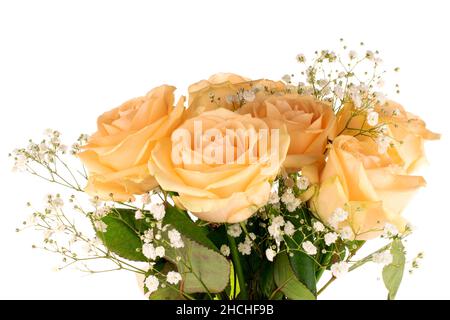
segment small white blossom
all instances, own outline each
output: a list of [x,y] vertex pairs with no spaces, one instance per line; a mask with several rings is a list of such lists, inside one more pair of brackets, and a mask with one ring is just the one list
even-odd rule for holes
[[325,243],[328,247],[329,246],[334,243],[335,243],[338,238],[338,237],[337,233],[333,232],[328,232],[330,233],[326,233],[324,237]]
[[145,281],[145,285],[148,290],[148,293],[151,294],[156,291],[158,290],[159,285],[159,281],[157,277],[153,275],[151,275],[147,277]]
[[280,199],[278,195],[278,192],[276,191],[272,191],[269,197],[269,199],[268,203],[274,205],[272,204],[276,204],[279,203]]
[[381,154],[385,154],[390,146],[391,140],[388,136],[381,135],[376,138],[376,142],[378,146],[378,152]]
[[386,96],[382,93],[380,92],[376,92],[375,95],[375,99],[376,99],[378,103],[384,105],[387,100]]
[[154,236],[153,229],[149,229],[147,230],[146,230],[141,238],[144,242],[145,243],[149,243],[153,241]]
[[342,100],[344,97],[344,91],[342,87],[343,86],[338,85],[334,85],[336,86],[334,87],[333,92],[336,96],[338,98]]
[[349,57],[352,61],[353,60],[357,58],[357,52],[353,50],[349,51]]
[[367,117],[366,119],[368,124],[371,126],[375,126],[377,125],[379,120],[379,116],[378,112],[374,111],[370,111],[369,113],[368,111]]
[[174,285],[178,284],[182,279],[180,273],[172,271],[169,271],[167,274],[167,282]]
[[283,81],[287,83],[291,83],[291,76],[289,74],[285,74],[282,78]]
[[240,236],[242,232],[242,230],[240,224],[233,224],[229,226],[228,225],[227,233],[232,237],[236,238]]
[[229,246],[224,244],[224,245],[221,246],[220,249],[221,254],[227,257],[230,255],[230,250]]
[[269,248],[265,251],[266,257],[269,261],[273,262],[273,260],[277,253],[276,252],[276,251],[270,248]]
[[292,189],[287,189],[283,194],[281,198],[281,201],[285,204],[288,211],[291,212],[295,211],[301,204],[301,200],[296,198],[294,194],[293,193]]
[[151,203],[151,195],[149,193],[145,193],[143,196],[142,194],[141,201],[143,205],[147,205]]
[[331,218],[329,222],[330,224],[333,228],[337,228],[337,227],[339,223],[344,221],[347,220],[348,216],[348,212],[341,208],[336,208],[332,213]]
[[280,227],[285,225],[285,221],[283,217],[281,216],[277,216],[272,219],[272,225],[280,226]]
[[330,269],[332,273],[335,278],[339,278],[341,277],[348,272],[349,268],[349,264],[345,262],[338,262],[334,264],[333,264]]
[[96,219],[100,219],[106,216],[111,210],[111,208],[107,206],[100,206],[102,207],[97,207],[95,213],[94,212],[94,216]]
[[144,216],[141,210],[137,210],[135,213],[135,218],[136,220],[140,220],[144,218]]
[[181,237],[181,235],[177,230],[173,229],[168,232],[168,234],[170,245],[174,248],[180,248],[184,247],[184,243]]
[[288,236],[293,236],[295,232],[295,226],[289,221],[287,221],[284,227],[284,233]]
[[296,183],[298,188],[303,191],[304,190],[308,189],[310,182],[308,178],[304,176],[300,176],[297,180],[297,182]]
[[389,250],[387,250],[377,253],[375,253],[372,258],[373,262],[380,264],[387,265],[391,264],[393,260],[393,257]]
[[297,54],[296,59],[298,62],[302,63],[306,61],[306,59],[305,55],[300,53],[301,54]]
[[254,241],[256,239],[256,235],[253,233],[249,233],[248,235],[251,240]]
[[386,223],[383,232],[383,237],[388,238],[394,237],[398,235],[399,233],[397,227],[389,223]]
[[340,235],[341,239],[346,240],[352,240],[354,238],[354,234],[352,229],[348,226],[345,227],[340,230]]
[[165,256],[165,248],[161,246],[159,246],[155,248],[155,251],[156,257],[161,257],[161,258]]
[[313,229],[317,232],[323,232],[325,229],[324,225],[319,221],[315,221],[313,224]]
[[142,248],[142,252],[145,257],[150,260],[155,260],[156,258],[156,251],[154,245],[150,243],[145,243]]
[[104,233],[107,231],[107,227],[106,223],[105,223],[101,220],[96,220],[98,221],[94,221],[94,225],[97,230]]
[[243,255],[250,255],[251,253],[252,242],[250,238],[248,237],[246,237],[244,242],[239,243],[238,246],[238,251]]
[[158,221],[162,220],[164,218],[166,211],[165,213],[165,208],[163,204],[159,203],[160,204],[152,204],[150,208],[150,211],[155,219]]
[[302,243],[302,247],[305,251],[306,253],[310,255],[314,255],[317,254],[317,249],[311,241],[306,241]]
[[243,93],[243,98],[246,102],[250,102],[254,101],[256,96],[254,92],[250,90],[245,90]]
[[375,56],[373,52],[369,50],[366,52],[366,58],[369,60],[374,60]]

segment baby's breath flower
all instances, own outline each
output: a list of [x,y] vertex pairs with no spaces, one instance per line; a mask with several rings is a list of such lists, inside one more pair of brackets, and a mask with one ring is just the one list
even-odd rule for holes
[[155,260],[156,258],[156,251],[154,245],[150,243],[145,243],[142,248],[142,252],[145,257],[150,260]]
[[338,238],[338,237],[337,233],[333,232],[329,232],[325,234],[324,239],[326,245],[329,246],[332,244],[334,244]]
[[390,137],[383,135],[381,135],[376,138],[376,142],[378,146],[378,152],[381,154],[385,154],[387,151],[391,143],[391,141]]
[[334,264],[333,264],[330,269],[332,273],[335,278],[339,278],[346,274],[348,272],[349,268],[349,264],[345,262],[338,262]]
[[308,178],[304,176],[300,176],[297,180],[296,184],[298,188],[302,191],[303,191],[309,188],[310,182]]
[[246,102],[250,102],[254,101],[256,96],[254,92],[250,90],[245,90],[243,93],[242,98],[243,96],[243,98]]
[[374,60],[375,56],[373,52],[369,50],[366,52],[366,58],[369,60]]
[[145,281],[145,285],[147,289],[149,294],[151,294],[156,291],[158,290],[159,285],[159,281],[157,277],[153,275],[151,275],[147,277]]
[[307,60],[306,59],[305,55],[300,53],[301,54],[297,54],[296,59],[298,62],[303,63]]
[[313,224],[313,229],[317,232],[323,232],[325,229],[324,225],[319,221],[315,221]]
[[368,111],[367,117],[366,119],[368,124],[371,126],[376,126],[378,124],[379,114],[375,111],[370,111],[369,113]]
[[265,250],[266,257],[269,261],[273,262],[274,258],[276,255],[277,254],[276,251],[270,248],[269,248]]
[[155,219],[158,221],[162,220],[164,218],[166,211],[165,213],[165,209],[164,205],[159,203],[160,204],[152,204],[150,208],[150,211]]
[[387,250],[377,253],[375,253],[372,258],[373,262],[380,264],[387,265],[391,264],[393,260],[393,257],[389,250]]
[[141,200],[142,204],[145,205],[149,205],[151,202],[151,195],[148,193],[144,193],[146,194],[142,195]]
[[220,249],[221,254],[225,256],[226,257],[228,257],[230,254],[230,250],[229,246],[224,244],[224,245],[221,246]]
[[181,237],[181,235],[177,230],[173,229],[168,232],[168,234],[170,245],[174,248],[180,248],[184,247],[184,243]]
[[177,285],[182,279],[180,273],[173,271],[169,271],[167,274],[166,278],[168,283],[175,285]]
[[228,225],[227,231],[228,235],[235,238],[239,237],[241,235],[242,231],[240,224],[233,224],[229,226]]
[[271,204],[275,204],[279,203],[280,199],[278,195],[278,192],[276,191],[272,191],[270,194],[268,203]]
[[317,249],[311,241],[306,241],[302,243],[302,247],[308,255],[313,255],[317,254]]
[[383,237],[387,238],[391,238],[396,236],[400,233],[399,232],[397,228],[397,227],[392,224],[388,223],[386,223],[384,227],[383,233]]
[[250,238],[247,236],[245,239],[245,241],[238,244],[238,251],[243,255],[250,255],[251,253],[252,242]]
[[291,83],[291,76],[289,74],[285,74],[282,78],[282,80],[286,83]]
[[104,233],[107,231],[107,227],[106,223],[105,223],[101,220],[96,220],[98,221],[94,221],[94,225],[97,230]]
[[349,240],[353,239],[354,235],[353,230],[348,226],[345,227],[341,229],[340,234],[341,239],[345,240]]
[[135,218],[136,220],[140,220],[144,218],[144,215],[141,210],[137,210],[135,213]]
[[288,236],[293,236],[295,232],[295,226],[289,221],[287,221],[284,227],[284,233]]

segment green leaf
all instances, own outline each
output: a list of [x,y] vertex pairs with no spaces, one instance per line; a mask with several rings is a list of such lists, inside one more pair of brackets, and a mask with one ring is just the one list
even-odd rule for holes
[[275,262],[274,271],[274,279],[279,291],[283,292],[286,296],[288,298],[292,300],[315,300],[316,298],[315,294],[310,291],[303,283],[298,280],[292,269],[290,264],[289,259],[286,253],[282,253],[277,255]]
[[230,264],[224,256],[190,239],[183,234],[184,247],[178,249],[170,248],[166,248],[166,258],[176,265],[179,273],[183,276],[183,283],[182,287],[185,293],[198,293],[202,292],[217,293],[222,292],[228,285],[230,277]]
[[138,233],[134,228],[136,226],[131,224],[127,212],[113,212],[101,219],[107,226],[106,232],[97,232],[98,236],[103,242],[106,247],[112,252],[123,258],[134,261],[149,261],[139,250],[142,248],[142,242]]
[[157,291],[153,292],[149,297],[150,300],[185,300],[185,297],[178,291],[175,288],[167,286],[168,287],[162,288],[160,287]]
[[175,207],[170,206],[166,210],[166,214],[163,221],[164,225],[169,224],[183,235],[206,247],[219,253],[220,252],[213,242],[208,238],[208,229],[200,226],[193,221],[191,219],[186,212],[182,211]]
[[267,260],[266,260],[262,262],[261,270],[259,275],[259,279],[261,291],[262,295],[267,298],[271,297],[272,293],[277,289],[274,278],[274,263]]
[[405,256],[404,247],[400,239],[397,239],[392,242],[390,251],[393,257],[393,260],[391,264],[384,267],[382,272],[383,278],[384,283],[388,291],[388,300],[394,300],[402,280],[405,267],[405,263],[406,259]]
[[[286,245],[290,249],[289,261],[291,265],[293,271],[298,280],[302,282],[314,295],[317,293],[316,282],[316,262],[310,256],[305,253],[298,250],[299,246],[305,239],[305,238],[302,232],[297,231],[292,237],[284,236],[285,241]],[[301,226],[299,219],[288,219],[298,230]]]

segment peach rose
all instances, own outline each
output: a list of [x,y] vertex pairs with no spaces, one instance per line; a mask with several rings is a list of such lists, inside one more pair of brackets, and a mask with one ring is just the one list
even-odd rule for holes
[[197,116],[204,112],[213,110],[219,108],[225,108],[233,111],[239,108],[246,99],[251,99],[260,92],[268,92],[272,93],[284,90],[286,86],[281,82],[276,82],[268,80],[254,80],[231,73],[220,73],[212,75],[208,80],[202,80],[189,86],[189,96],[188,109],[186,113],[186,118]]
[[[399,104],[393,101],[389,101],[383,105],[377,105],[373,110],[379,114],[378,126],[386,124],[386,132],[384,133],[390,142],[386,152],[395,163],[400,165],[409,173],[413,172],[420,164],[426,161],[424,150],[424,140],[432,140],[439,139],[440,135],[432,132],[427,129],[424,121],[418,117],[408,112]],[[371,138],[359,135],[357,129],[362,128],[366,130],[372,128],[367,124],[366,117],[366,113],[359,113],[354,117],[356,108],[351,104],[346,104],[342,110],[338,113],[338,132],[348,135],[357,135],[358,140],[370,140]],[[346,126],[353,129],[345,131]]]
[[111,199],[111,193],[115,201],[126,201],[134,199],[133,195],[145,193],[157,186],[157,182],[148,170],[148,162],[151,152],[159,139],[169,136],[173,130],[181,121],[184,108],[184,96],[180,99],[175,108],[173,108],[175,87],[170,86],[160,86],[152,90],[145,96],[129,100],[117,108],[107,112],[100,116],[97,123],[98,129],[90,138],[88,143],[78,155],[89,171],[89,177],[86,192],[104,199]]
[[[376,145],[370,141],[360,141],[351,136],[342,135],[336,138],[330,148],[326,164],[320,176],[320,182],[318,190],[310,202],[311,208],[324,222],[332,225],[337,221],[337,228],[351,227],[352,237],[359,240],[366,240],[379,236],[386,223],[394,225],[402,232],[405,228],[405,221],[401,216],[402,211],[415,191],[420,187],[426,185],[423,177],[406,175],[404,169],[393,164],[390,158],[380,156]],[[333,217],[337,211],[342,209],[348,213],[348,218],[340,222]]]
[[259,97],[254,101],[243,105],[237,112],[241,114],[251,113],[254,117],[263,119],[268,123],[269,127],[274,128],[285,124],[290,136],[290,144],[287,157],[283,166],[288,169],[294,170],[298,170],[305,166],[316,165],[324,159],[324,155],[328,139],[333,139],[335,134],[335,116],[331,106],[326,103],[318,101],[314,97],[295,94],[285,94],[281,95],[266,95]]
[[[271,181],[275,178],[286,155],[289,143],[289,137],[284,127],[277,131],[270,131],[266,123],[249,115],[240,115],[222,108],[203,113],[197,117],[186,120],[172,135],[172,138],[162,138],[152,152],[150,165],[150,171],[164,190],[176,192],[174,199],[177,205],[188,210],[201,219],[218,223],[236,223],[247,219],[259,208],[267,203],[271,189]],[[264,140],[262,135],[254,134],[259,132],[266,132],[269,136]],[[267,148],[263,148],[265,140]]]

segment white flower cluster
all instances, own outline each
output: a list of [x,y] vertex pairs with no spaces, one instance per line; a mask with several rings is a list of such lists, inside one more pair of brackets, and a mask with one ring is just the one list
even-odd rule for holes
[[243,255],[250,255],[251,253],[253,242],[250,236],[246,236],[244,242],[239,243],[238,246],[238,251]]
[[[160,282],[157,276],[153,275],[149,275],[145,280],[144,284],[148,291],[148,294],[152,295],[151,294],[158,290],[159,286],[160,287]],[[182,282],[182,277],[180,273],[173,271],[169,271],[166,276],[166,282],[171,285],[177,285],[181,280]],[[161,287],[165,287],[164,282],[161,286]]]
[[285,204],[286,208],[289,212],[294,212],[302,203],[300,199],[296,198],[294,194],[292,189],[288,188],[289,189],[286,189],[281,197],[281,201]]

